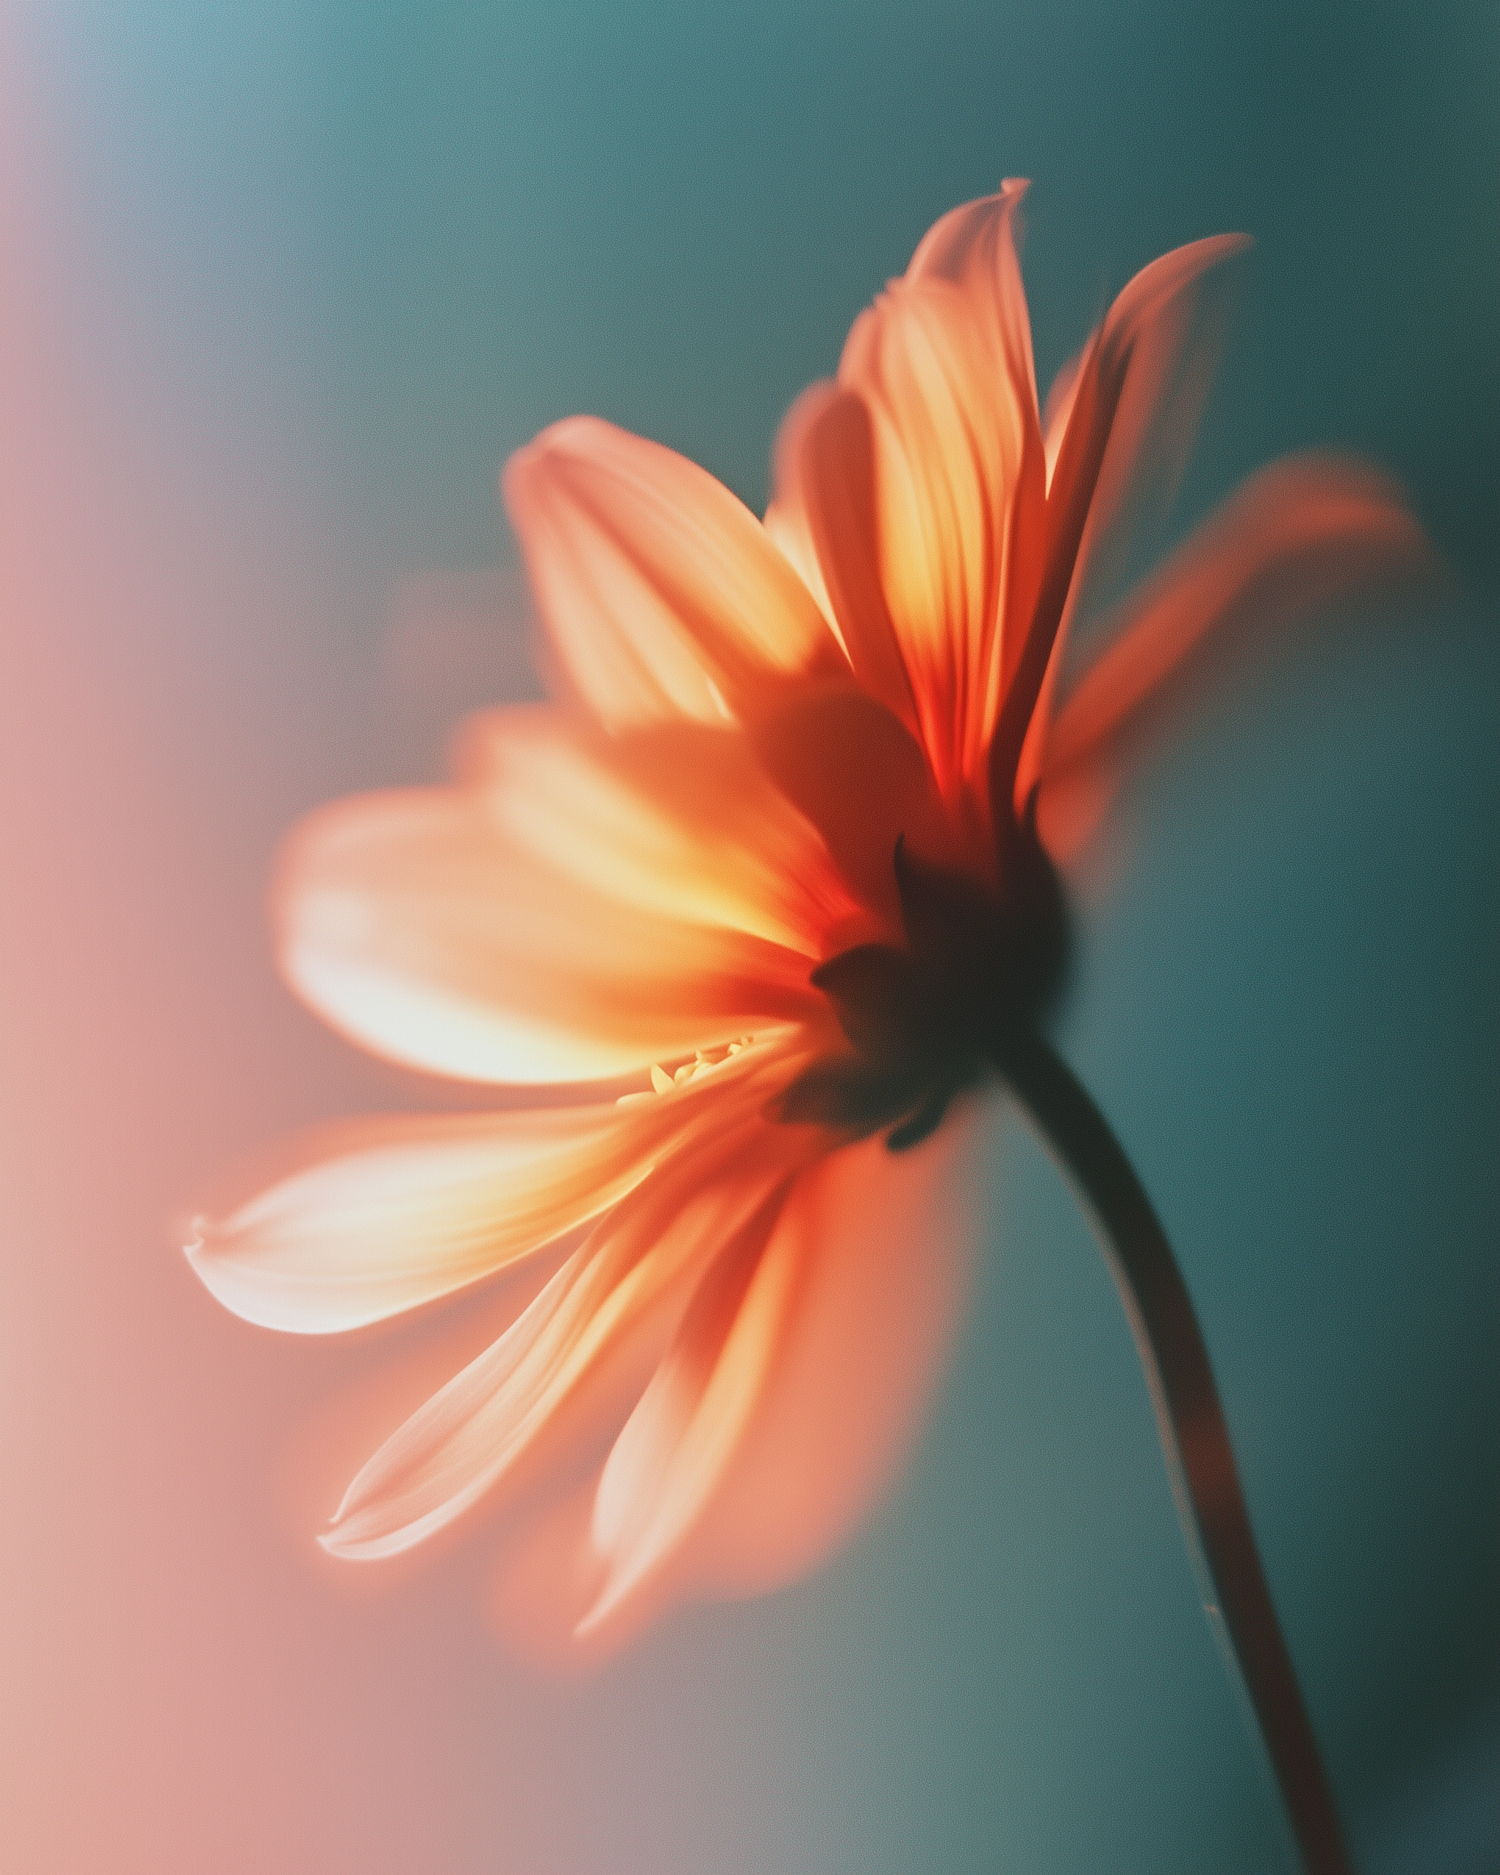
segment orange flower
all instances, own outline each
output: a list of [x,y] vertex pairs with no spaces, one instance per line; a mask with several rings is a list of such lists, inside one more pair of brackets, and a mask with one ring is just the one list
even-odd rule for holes
[[[1413,524],[1371,471],[1325,458],[1287,462],[1250,481],[1100,632],[1108,649],[1069,687],[1064,654],[1072,620],[1108,571],[1132,517],[1176,466],[1203,386],[1192,316],[1200,276],[1242,244],[1232,236],[1177,249],[1134,278],[1039,410],[1013,230],[1022,184],[946,215],[848,338],[835,381],[811,388],[788,415],[776,451],[776,495],[763,523],[700,467],[593,418],[560,422],[510,461],[504,482],[565,703],[488,713],[469,725],[454,786],[357,797],[314,814],[290,839],[276,894],[280,962],[293,988],[345,1034],[395,1061],[477,1082],[589,1084],[572,1105],[372,1124],[218,1221],[203,1221],[188,1254],[213,1294],[248,1320],[296,1332],[344,1331],[444,1296],[590,1227],[513,1326],[390,1437],[353,1481],[323,1544],[340,1557],[382,1558],[417,1543],[505,1484],[613,1437],[587,1488],[546,1512],[512,1563],[510,1601],[522,1625],[592,1649],[612,1645],[671,1596],[762,1591],[809,1569],[838,1543],[893,1471],[942,1360],[961,1298],[979,1095],[1052,1005],[1064,976],[1068,925],[1057,870],[1104,808],[1121,751],[1216,622],[1253,603],[1259,613],[1416,544]],[[599,1083],[649,1072],[649,1090],[601,1098]]]

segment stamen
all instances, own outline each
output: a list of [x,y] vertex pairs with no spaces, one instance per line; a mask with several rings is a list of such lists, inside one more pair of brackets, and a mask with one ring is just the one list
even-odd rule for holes
[[634,1091],[617,1097],[617,1105],[632,1104],[669,1093],[680,1087],[693,1083],[726,1063],[752,1045],[754,1036],[747,1036],[724,1045],[696,1050],[693,1060],[680,1065],[670,1073],[659,1064],[651,1064],[650,1070],[651,1090]]

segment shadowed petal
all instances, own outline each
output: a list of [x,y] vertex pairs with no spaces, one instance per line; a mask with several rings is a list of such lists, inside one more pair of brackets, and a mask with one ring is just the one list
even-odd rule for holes
[[[652,863],[655,828],[618,784],[591,792],[577,786],[580,770],[559,756],[553,794],[515,803],[480,788],[415,790],[354,798],[315,813],[293,834],[283,858],[276,893],[280,961],[286,978],[325,1019],[379,1053],[418,1067],[481,1081],[544,1082],[606,1077],[730,1040],[803,1011],[815,1000],[806,983],[808,955],[734,923],[736,896],[717,875],[674,881]],[[609,857],[610,832],[628,827],[636,846]],[[581,877],[576,857],[584,852],[601,864],[598,873]]]
[[1065,701],[1045,741],[1046,785],[1103,757],[1135,728],[1169,681],[1180,676],[1214,630],[1243,617],[1260,634],[1317,609],[1359,583],[1415,565],[1429,552],[1396,487],[1366,464],[1311,454],[1273,464],[1246,481],[1099,629],[1107,645]]
[[1161,507],[1171,497],[1191,443],[1217,354],[1220,322],[1203,316],[1200,291],[1205,274],[1247,247],[1247,237],[1231,235],[1196,241],[1160,257],[1137,274],[1114,301],[1078,368],[1076,385],[1064,394],[1069,414],[1047,498],[1053,548],[1070,559],[1065,538],[1088,527],[1079,553],[1075,585],[1105,574],[1120,537],[1144,507]]
[[709,473],[669,450],[592,418],[572,418],[553,426],[509,461],[504,476],[505,497],[551,640],[568,680],[604,723],[613,728],[676,715],[711,724],[731,719],[794,676],[838,668],[838,652],[818,604],[754,515]]
[[1084,346],[1059,369],[1049,390],[1042,414],[1042,422],[1047,484],[1049,490],[1086,366],[1097,343],[1097,329]]
[[863,904],[880,912],[900,929],[892,856],[898,837],[935,861],[954,856],[954,842],[921,747],[901,721],[868,694],[845,686],[811,690],[754,723],[750,735],[764,768],[788,800],[819,830],[827,854]]
[[1207,389],[1216,350],[1217,324],[1199,317],[1199,286],[1206,272],[1248,245],[1243,236],[1222,236],[1196,242],[1166,254],[1138,273],[1119,295],[1059,400],[1068,420],[1056,448],[1047,494],[1047,557],[1030,630],[1007,649],[1006,682],[1031,728],[1022,745],[1015,725],[995,742],[995,783],[1013,783],[1015,807],[1020,811],[1039,777],[1042,736],[1064,660],[1071,624],[1086,593],[1117,573],[1132,526],[1147,508],[1163,510],[1176,485]]

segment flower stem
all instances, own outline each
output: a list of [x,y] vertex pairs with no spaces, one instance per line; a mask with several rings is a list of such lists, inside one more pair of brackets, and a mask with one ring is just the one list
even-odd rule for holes
[[1062,1059],[1039,1034],[1010,1037],[996,1059],[999,1070],[1089,1207],[1128,1315],[1155,1408],[1159,1433],[1188,1545],[1203,1588],[1205,1607],[1254,1711],[1308,1875],[1353,1875],[1334,1800],[1260,1561],[1207,1348],[1181,1272],[1151,1202],[1098,1106]]

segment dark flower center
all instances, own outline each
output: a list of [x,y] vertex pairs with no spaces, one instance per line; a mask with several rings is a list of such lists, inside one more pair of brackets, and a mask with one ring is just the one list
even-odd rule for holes
[[1068,924],[1060,883],[1029,818],[1009,824],[999,848],[1001,887],[992,891],[970,876],[927,865],[897,841],[893,862],[906,937],[906,945],[862,944],[820,963],[810,979],[828,998],[852,1051],[823,1057],[803,1072],[776,1104],[777,1118],[872,1131],[891,1124],[887,1144],[895,1151],[914,1145],[937,1127],[954,1093],[978,1080],[987,1065],[1002,1065],[1014,1039],[1030,1032],[1061,991],[1068,956]]

